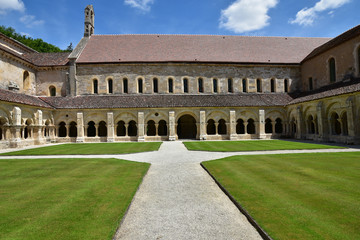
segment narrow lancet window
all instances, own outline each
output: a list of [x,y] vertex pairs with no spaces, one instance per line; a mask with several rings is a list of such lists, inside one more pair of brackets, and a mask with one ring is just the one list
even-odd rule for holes
[[199,93],[203,93],[204,92],[203,85],[203,80],[204,79],[200,78],[198,80],[198,91]]

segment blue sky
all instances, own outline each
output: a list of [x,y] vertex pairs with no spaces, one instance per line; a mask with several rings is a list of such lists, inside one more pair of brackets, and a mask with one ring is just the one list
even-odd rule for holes
[[360,24],[360,0],[354,0],[100,0],[96,1],[82,0],[0,0],[0,25],[11,26],[18,32],[29,35],[34,38],[40,38],[65,50],[71,41],[75,46],[83,35],[84,9],[89,4],[93,4],[95,13],[95,34],[204,34],[227,35],[268,36],[327,37],[334,37],[355,26]]

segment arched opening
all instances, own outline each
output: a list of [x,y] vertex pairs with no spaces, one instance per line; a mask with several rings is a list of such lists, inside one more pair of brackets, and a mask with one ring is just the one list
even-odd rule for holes
[[59,124],[58,133],[58,137],[66,137],[67,135],[66,123],[64,122],[60,122]]
[[218,81],[215,77],[213,80],[213,92],[216,93],[218,92]]
[[136,122],[133,120],[129,122],[128,129],[128,135],[131,136],[137,136],[137,129]]
[[218,123],[218,134],[223,135],[225,135],[227,132],[226,121],[224,119],[220,119]]
[[5,118],[1,117],[0,118],[0,140],[5,140],[6,138],[6,130],[5,132],[4,126],[7,122],[7,120]]
[[244,79],[242,79],[242,89],[244,93],[247,92],[247,81],[244,77]]
[[202,78],[198,78],[198,91],[199,93],[203,93],[204,91],[203,83],[203,79]]
[[283,132],[283,127],[282,120],[279,118],[278,117],[275,121],[275,133],[280,134]]
[[158,135],[161,136],[167,136],[167,125],[165,120],[161,120],[159,121],[158,130]]
[[155,136],[156,134],[156,129],[155,122],[153,120],[149,120],[147,123],[147,128],[146,135],[149,136]]
[[186,114],[188,115],[183,115],[183,116],[179,118],[178,123],[177,130],[177,134],[179,139],[195,139],[197,134],[197,129],[196,122],[195,118],[190,115]]
[[239,134],[245,134],[245,129],[244,120],[242,119],[238,119],[237,122],[236,129],[236,133]]
[[31,120],[28,119],[25,123],[26,127],[25,125],[24,132],[24,138],[26,139],[30,137],[31,137],[30,134],[30,128]]
[[336,63],[334,58],[331,58],[329,61],[329,66],[330,82],[332,83],[336,82]]
[[153,80],[153,91],[154,93],[158,93],[158,80],[159,79],[155,78]]
[[106,137],[107,135],[107,128],[106,123],[105,121],[101,121],[99,124],[98,129],[98,136],[101,137]]
[[260,93],[262,91],[261,80],[262,79],[256,79],[256,88],[258,93]]
[[272,127],[272,123],[271,119],[267,118],[265,121],[265,133],[271,133],[273,132]]
[[89,121],[91,122],[88,122],[87,135],[87,137],[94,137],[96,136],[96,132],[95,123],[93,121]]
[[247,127],[247,133],[250,134],[254,134],[256,133],[255,128],[255,122],[251,117],[249,120],[248,118],[247,124],[248,122]]
[[129,79],[125,78],[123,80],[123,93],[128,93],[128,80]]
[[185,78],[183,80],[183,85],[184,93],[188,93],[189,89],[188,91],[188,80],[189,79]]
[[315,126],[314,121],[312,116],[310,115],[308,118],[307,122],[308,128],[308,133],[311,134],[315,134]]
[[174,79],[170,78],[168,80],[168,89],[169,93],[173,93],[173,80]]
[[214,135],[216,134],[216,130],[215,121],[213,119],[209,119],[207,122],[207,135]]
[[76,122],[72,121],[70,124],[69,135],[69,137],[77,137],[77,126]]
[[228,91],[229,93],[233,93],[233,79],[229,78],[228,81]]
[[333,113],[331,116],[331,120],[332,132],[333,135],[340,135],[341,133],[341,127],[338,114],[337,113]]
[[108,79],[108,93],[111,94],[113,93],[113,80],[112,79]]
[[49,89],[49,95],[52,96],[56,96],[56,88],[54,86],[50,86]]
[[271,92],[275,92],[275,79],[271,79]]
[[295,135],[296,133],[296,128],[297,128],[295,119],[294,117],[291,121],[291,131],[292,135]]
[[347,112],[344,112],[341,117],[342,131],[343,135],[348,135],[348,131],[347,116]]
[[23,89],[26,90],[30,89],[30,76],[28,71],[24,71],[23,74]]
[[288,83],[288,79],[285,79],[284,82],[284,92],[288,92],[288,86],[289,88]]
[[144,79],[140,78],[138,80],[138,93],[143,93],[143,80]]
[[117,124],[116,132],[117,136],[126,136],[126,131],[125,122],[123,121],[119,121]]

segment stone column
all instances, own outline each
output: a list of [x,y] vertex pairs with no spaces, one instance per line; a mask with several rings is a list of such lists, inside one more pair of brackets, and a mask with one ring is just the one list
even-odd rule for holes
[[107,115],[107,142],[114,142],[115,138],[114,126],[113,113],[114,112],[108,112]]
[[348,138],[348,143],[353,143],[354,141],[354,139],[356,136],[355,132],[356,134],[355,128],[359,126],[355,126],[355,122],[354,117],[355,116],[354,111],[354,106],[353,101],[354,101],[353,97],[349,97],[346,101],[347,107],[347,118],[348,132],[349,140]]
[[145,128],[144,121],[144,112],[138,112],[138,142],[144,142],[145,140],[144,133],[145,129],[144,126]]
[[200,113],[200,137],[199,135],[200,140],[206,140],[206,112],[203,110],[201,110]]
[[21,109],[18,107],[14,107],[13,112],[13,124],[11,127],[11,133],[10,146],[11,148],[15,148],[18,147],[21,142],[21,120]]
[[262,108],[261,110],[260,108],[258,118],[259,118],[258,129],[259,138],[261,139],[265,139],[266,138],[265,129],[265,112]]
[[84,125],[83,114],[82,112],[78,112],[77,115],[77,135],[76,142],[79,143],[83,143],[84,141]]
[[175,113],[174,111],[169,111],[169,141],[175,141],[176,139],[176,134]]
[[41,130],[43,126],[42,123],[42,119],[43,114],[41,110],[38,110],[35,114],[35,125],[33,127],[33,134],[34,144],[36,145],[43,144],[44,142],[44,138],[42,134],[41,135]]
[[300,106],[298,107],[297,108],[297,112],[296,116],[297,122],[296,128],[297,126],[296,137],[297,139],[301,139],[303,135],[304,127],[304,125],[302,113],[301,106]]
[[326,134],[325,133],[325,123],[326,117],[324,117],[323,112],[323,103],[321,102],[320,101],[317,105],[317,123],[318,137],[320,140],[324,140]]
[[236,112],[234,110],[230,110],[230,122],[229,126],[230,140],[237,140],[236,127]]

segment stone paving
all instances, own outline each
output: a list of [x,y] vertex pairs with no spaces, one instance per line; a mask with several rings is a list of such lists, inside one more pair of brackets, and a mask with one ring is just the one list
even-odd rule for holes
[[174,142],[164,142],[158,151],[131,154],[115,155],[76,155],[48,156],[12,156],[0,158],[85,158],[95,157],[100,158],[116,158],[142,162],[150,162],[151,166],[132,202],[128,212],[119,227],[114,239],[204,239],[261,239],[261,237],[235,206],[220,189],[208,174],[200,167],[200,162],[235,155],[276,154],[295,153],[330,152],[341,152],[360,151],[354,148],[346,149],[291,150],[277,151],[231,152],[212,152],[188,151],[180,141]]

